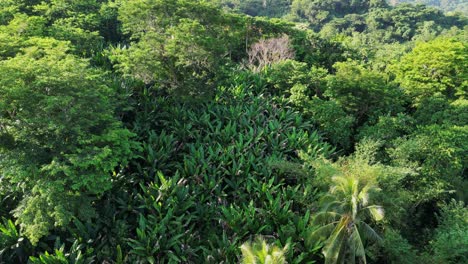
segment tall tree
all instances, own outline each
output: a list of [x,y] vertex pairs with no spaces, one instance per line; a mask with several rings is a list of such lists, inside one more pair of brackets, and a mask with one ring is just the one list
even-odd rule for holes
[[123,24],[123,31],[131,35],[132,42],[129,47],[117,49],[114,58],[118,63],[117,67],[124,73],[142,80],[145,84],[150,85],[190,97],[196,95],[206,95],[212,93],[214,88],[213,81],[217,67],[223,62],[222,58],[227,54],[226,47],[222,41],[228,23],[222,23],[224,18],[220,9],[205,1],[200,2],[191,0],[140,0],[136,1],[124,1],[119,10],[119,17]]
[[34,244],[54,226],[65,226],[73,217],[88,218],[94,214],[91,205],[92,198],[100,195],[111,187],[112,174],[119,173],[119,165],[125,165],[132,155],[131,133],[114,117],[114,102],[115,92],[107,86],[102,73],[89,67],[88,62],[69,54],[69,43],[50,39],[32,38],[26,42],[28,46],[14,57],[0,62],[1,75],[0,84],[0,174],[22,193],[23,199],[14,213],[25,234]]
[[458,97],[464,98],[468,93],[468,46],[464,43],[455,39],[439,38],[429,42],[417,44],[413,51],[404,56],[395,66],[396,70],[396,79],[404,89],[407,94],[411,96],[417,105],[421,100],[438,94],[443,95],[450,99]]
[[396,85],[388,81],[388,76],[379,72],[373,70],[369,70],[359,63],[355,61],[350,61],[346,62],[337,62],[334,66],[337,71],[335,75],[331,75],[328,79],[328,88],[324,94],[334,100],[340,105],[349,113],[354,115],[360,124],[371,117],[375,118],[380,114],[396,113],[402,110],[401,102],[402,100],[400,91]]

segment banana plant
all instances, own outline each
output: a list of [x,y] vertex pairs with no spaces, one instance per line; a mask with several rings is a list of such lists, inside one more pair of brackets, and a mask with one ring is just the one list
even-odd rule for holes
[[56,248],[52,254],[47,252],[41,254],[37,257],[30,257],[29,263],[36,264],[86,264],[95,263],[95,258],[93,255],[94,250],[91,248],[86,248],[86,245],[80,244],[78,240],[75,240],[68,251],[65,248],[65,244],[61,244],[60,248]]
[[18,227],[14,223],[11,219],[2,218],[2,220],[0,223],[0,263],[20,263],[25,262],[28,257],[31,253],[33,249],[28,239],[22,236],[21,235]]

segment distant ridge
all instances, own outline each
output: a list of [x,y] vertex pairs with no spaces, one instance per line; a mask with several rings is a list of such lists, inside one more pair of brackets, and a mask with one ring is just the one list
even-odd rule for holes
[[417,4],[422,4],[435,7],[444,11],[445,12],[460,12],[464,14],[464,15],[468,15],[468,0],[388,0],[389,4],[394,6],[398,4],[404,3]]

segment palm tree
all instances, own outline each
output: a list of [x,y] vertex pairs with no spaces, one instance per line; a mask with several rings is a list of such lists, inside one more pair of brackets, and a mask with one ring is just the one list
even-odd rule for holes
[[253,244],[246,242],[240,247],[242,252],[242,259],[241,263],[244,264],[286,264],[285,254],[288,248],[288,244],[282,249],[276,246],[272,246],[266,243],[264,239],[259,236]]
[[351,263],[356,263],[356,258],[361,263],[366,263],[365,249],[364,245],[367,240],[376,241],[381,240],[377,233],[365,222],[370,218],[379,221],[383,219],[384,214],[383,207],[376,205],[369,205],[369,194],[380,189],[372,183],[361,184],[358,178],[354,176],[336,176],[332,178],[334,184],[330,189],[329,193],[323,199],[323,209],[314,217],[313,224],[320,224],[321,227],[313,231],[309,238],[311,242],[317,239],[324,240],[324,246],[322,252],[325,257],[325,264]]

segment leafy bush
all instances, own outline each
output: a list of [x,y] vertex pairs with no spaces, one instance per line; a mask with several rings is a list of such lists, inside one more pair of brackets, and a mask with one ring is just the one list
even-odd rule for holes
[[75,241],[67,252],[65,249],[65,245],[63,244],[58,248],[54,250],[53,254],[46,252],[42,254],[37,257],[30,257],[30,263],[35,264],[83,264],[94,263],[93,250],[88,248],[84,252],[85,246],[78,243],[78,241]]
[[464,263],[468,261],[468,209],[464,203],[451,200],[450,202],[442,206],[440,215],[438,216],[439,224],[435,231],[435,236],[431,242],[431,247],[435,263]]
[[112,175],[121,165],[125,166],[132,157],[135,144],[131,139],[134,135],[122,126],[121,122],[114,117],[114,103],[111,98],[115,92],[108,87],[103,77],[103,73],[90,67],[88,62],[70,54],[68,43],[47,38],[34,38],[27,41],[28,47],[14,57],[0,61],[0,71],[6,75],[0,81],[0,93],[2,100],[0,104],[0,123],[7,128],[0,131],[2,142],[6,139],[7,143],[0,146],[0,168],[4,177],[13,184],[20,182],[24,185],[20,189],[24,195],[22,202],[14,211],[23,232],[34,244],[54,226],[66,226],[74,215],[82,219],[93,217],[91,204],[92,196],[98,196],[110,188]]
[[186,181],[177,175],[167,180],[160,172],[154,182],[146,186],[142,186],[142,193],[140,196],[142,208],[147,209],[139,216],[138,225],[136,232],[136,237],[129,239],[130,252],[129,253],[129,261],[141,263],[169,263],[192,262],[194,257],[197,256],[201,248],[197,246],[200,240],[200,234],[195,231],[196,222],[199,218],[196,204],[188,186],[186,186]]

